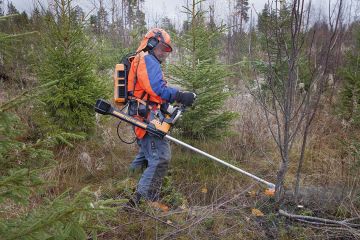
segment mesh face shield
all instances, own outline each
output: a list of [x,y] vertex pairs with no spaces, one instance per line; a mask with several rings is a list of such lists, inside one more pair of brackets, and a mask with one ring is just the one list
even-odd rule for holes
[[166,52],[172,52],[172,47],[168,44],[162,41],[160,41],[157,46],[161,51]]

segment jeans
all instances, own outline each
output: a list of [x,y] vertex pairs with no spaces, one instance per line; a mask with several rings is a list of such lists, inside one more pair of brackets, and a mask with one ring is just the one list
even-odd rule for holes
[[137,190],[136,189],[137,194],[147,200],[154,201],[158,200],[163,179],[167,172],[168,167],[171,156],[170,144],[168,140],[164,139],[151,135],[147,133],[142,140],[138,140],[139,150],[137,155],[131,164],[130,167],[131,170],[135,170],[139,168],[145,168],[145,169],[138,183]]

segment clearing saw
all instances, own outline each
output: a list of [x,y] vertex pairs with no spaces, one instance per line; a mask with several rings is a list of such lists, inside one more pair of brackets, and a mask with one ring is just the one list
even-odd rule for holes
[[275,184],[274,184],[252,174],[229,163],[181,141],[173,137],[168,134],[170,128],[186,109],[183,107],[175,107],[170,113],[165,115],[158,111],[152,114],[148,123],[142,121],[138,119],[127,114],[125,110],[120,110],[115,107],[108,102],[102,99],[98,99],[95,106],[95,111],[100,114],[107,115],[111,115],[134,126],[139,127],[145,130],[149,133],[157,136],[160,138],[164,138],[169,140],[186,148],[198,153],[219,163],[226,166],[251,178],[267,186],[266,195],[273,195],[275,190]]

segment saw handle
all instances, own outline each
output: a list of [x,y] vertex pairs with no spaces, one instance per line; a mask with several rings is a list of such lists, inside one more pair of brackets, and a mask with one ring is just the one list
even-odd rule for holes
[[135,126],[139,127],[154,135],[158,136],[158,137],[162,138],[168,133],[162,131],[158,129],[152,124],[148,124],[141,121],[119,110],[115,108],[108,102],[102,99],[98,99],[96,102],[95,107],[95,111],[98,113],[105,115],[111,115],[120,119]]
[[113,109],[113,108],[110,103],[109,103],[106,101],[102,99],[98,99],[96,102],[95,107],[95,111],[100,114],[107,115],[111,113]]

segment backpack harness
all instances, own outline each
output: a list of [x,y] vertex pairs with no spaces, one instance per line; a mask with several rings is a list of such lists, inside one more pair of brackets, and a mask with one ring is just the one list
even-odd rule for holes
[[[140,98],[134,96],[135,89],[138,78],[137,76],[138,68],[140,63],[140,52],[137,52],[128,54],[122,59],[120,63],[115,65],[114,82],[114,102],[116,107],[122,109],[119,111],[125,111],[129,115],[137,118],[148,124],[155,124],[156,129],[161,129],[162,132],[167,133],[170,129],[170,128],[180,116],[185,109],[183,106],[174,106],[161,104],[150,101],[150,94],[144,91]],[[129,83],[128,78],[132,63],[137,56],[139,59],[138,63],[136,67],[132,91],[128,91],[128,85]],[[119,131],[120,121],[116,130],[121,141],[130,144],[135,142],[136,138],[131,142],[123,140],[120,136]]]

